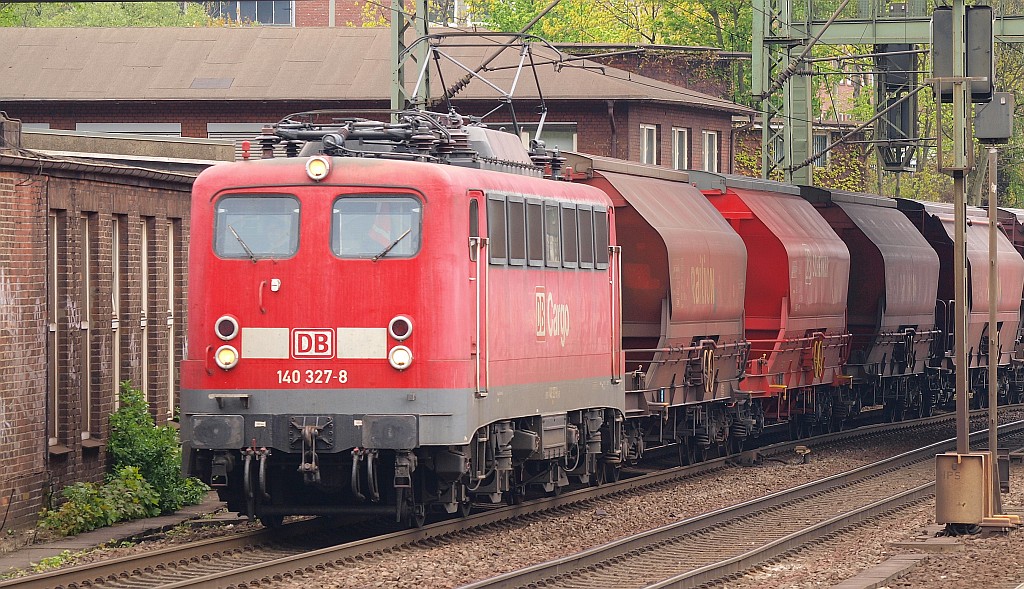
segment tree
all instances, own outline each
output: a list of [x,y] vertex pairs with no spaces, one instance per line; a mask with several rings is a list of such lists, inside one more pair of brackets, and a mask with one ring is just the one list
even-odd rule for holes
[[215,24],[201,2],[74,2],[29,4],[0,2],[0,26],[11,27],[111,27],[204,26]]

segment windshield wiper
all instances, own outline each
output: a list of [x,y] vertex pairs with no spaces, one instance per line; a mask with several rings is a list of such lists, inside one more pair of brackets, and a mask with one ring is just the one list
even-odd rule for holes
[[257,258],[255,254],[240,236],[233,227],[229,223],[228,228],[237,240],[243,249],[250,258],[254,264],[257,262]]
[[382,251],[378,254],[372,257],[372,261],[376,262],[377,261],[388,253],[404,238],[411,232],[411,228],[408,229],[393,241]]

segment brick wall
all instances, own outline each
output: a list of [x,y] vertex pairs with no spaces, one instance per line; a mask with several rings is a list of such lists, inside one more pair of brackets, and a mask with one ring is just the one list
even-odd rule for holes
[[[168,421],[184,339],[189,180],[161,181],[125,176],[106,168],[77,167],[73,170],[43,165],[43,169],[0,164],[0,468],[14,476],[0,478],[0,518],[10,504],[7,527],[29,526],[50,495],[75,481],[101,481],[107,469],[105,443],[109,436],[108,419],[116,404],[116,380],[130,380],[136,387],[145,385],[157,423]],[[121,309],[114,313],[115,295]]]
[[641,125],[653,125],[657,130],[657,164],[671,168],[673,160],[672,128],[685,129],[688,135],[689,155],[687,168],[702,170],[705,153],[703,135],[704,131],[716,132],[719,152],[718,161],[718,172],[729,173],[732,155],[731,140],[732,125],[731,113],[695,109],[681,110],[677,107],[653,105],[638,105],[630,109],[627,123],[629,142],[629,155],[626,159],[639,161],[641,153]]
[[45,199],[45,183],[34,177],[0,168],[0,466],[5,474],[0,479],[0,520],[6,530],[33,519],[42,502],[46,483],[46,439],[42,424],[46,402],[46,321],[40,305],[46,300]]
[[[368,12],[364,12],[365,0],[335,0],[335,26],[342,27],[365,26],[368,19],[370,24],[375,25],[390,22],[390,0],[378,0],[369,7]],[[295,4],[295,12],[294,21],[296,27],[323,27],[330,26],[330,0],[304,0]]]
[[[702,109],[682,104],[658,104],[635,101],[610,101],[615,106],[610,110],[609,101],[572,102],[548,101],[547,122],[576,122],[578,150],[592,154],[639,161],[640,123],[661,125],[659,163],[671,165],[671,126],[691,129],[691,166],[700,167],[703,155],[701,130],[719,131],[720,171],[728,172],[730,168],[730,134],[732,113]],[[139,104],[113,103],[105,105],[66,103],[47,105],[36,103],[4,103],[7,113],[26,122],[47,122],[55,129],[74,129],[77,122],[180,122],[183,136],[206,138],[208,123],[231,122],[275,123],[287,114],[312,109],[343,109],[354,115],[360,109],[388,108],[383,103],[307,102],[287,102],[217,103],[183,103]],[[523,123],[538,122],[538,104],[527,100],[516,101],[516,119]],[[462,102],[457,105],[461,114],[482,115],[494,109],[494,102]],[[505,111],[497,111],[487,120],[510,121],[512,116]]]
[[[735,80],[739,61],[719,57],[715,51],[676,50],[670,49],[649,49],[641,53],[592,58],[595,62],[619,69],[720,98],[732,100],[736,87]],[[589,55],[593,54],[585,47],[562,46],[558,48],[575,55]]]

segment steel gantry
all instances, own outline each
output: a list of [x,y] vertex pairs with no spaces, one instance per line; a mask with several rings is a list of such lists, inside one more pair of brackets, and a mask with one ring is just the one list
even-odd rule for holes
[[[768,178],[777,170],[783,170],[786,182],[813,185],[812,166],[807,164],[815,154],[811,152],[812,123],[810,65],[806,59],[815,43],[880,45],[887,44],[913,44],[930,45],[930,13],[921,6],[902,15],[883,0],[860,0],[851,11],[846,10],[849,0],[830,4],[828,14],[817,14],[813,1],[797,5],[804,17],[795,17],[793,0],[754,0],[752,89],[761,100],[762,134],[762,177]],[[1024,43],[1024,16],[1001,14],[997,7],[993,31],[997,43]]]

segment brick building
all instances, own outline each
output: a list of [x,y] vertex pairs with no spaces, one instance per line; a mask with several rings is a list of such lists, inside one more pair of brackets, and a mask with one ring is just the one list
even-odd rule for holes
[[[241,28],[90,29],[0,28],[0,45],[12,49],[0,55],[0,67],[7,73],[0,97],[6,111],[30,127],[98,132],[130,132],[195,137],[247,139],[291,112],[315,109],[339,109],[379,118],[390,103],[390,28],[245,27]],[[750,110],[727,100],[600,64],[574,61],[554,67],[560,55],[535,44],[533,51],[541,93],[528,70],[520,74],[511,100],[524,135],[535,131],[541,96],[547,105],[545,136],[548,146],[674,167],[729,171],[733,115],[748,115]],[[473,80],[452,102],[462,114],[481,116],[491,125],[511,128],[513,114],[500,106],[503,95],[480,80]],[[513,47],[492,62],[484,75],[502,91],[512,89],[520,53]],[[440,48],[463,64],[473,67],[494,51],[494,45],[465,45]],[[441,110],[442,80],[449,86],[465,72],[444,58],[441,77],[434,75],[431,88]]]
[[[106,420],[116,403],[117,382],[127,380],[147,391],[157,422],[173,417],[178,362],[182,356],[189,196],[193,173],[154,170],[156,157],[144,167],[61,157],[54,145],[44,154],[10,147],[0,147],[0,466],[7,476],[0,479],[0,520],[8,529],[31,523],[49,495],[76,481],[100,481],[105,471]],[[289,113],[314,109],[341,109],[374,118],[390,105],[390,33],[389,29],[251,27],[196,29],[56,29],[0,28],[0,68],[6,72],[0,95],[3,110],[43,137],[61,129],[83,134],[118,132],[193,138],[248,139]],[[513,102],[523,136],[536,131],[542,94],[547,111],[544,137],[548,146],[683,168],[731,170],[732,118],[750,111],[726,100],[595,63],[552,68],[557,55],[538,48],[540,94],[529,72],[522,72]],[[503,96],[487,85],[474,80],[452,103],[461,112],[510,129],[514,113],[496,108]],[[510,90],[520,54],[512,49],[493,62],[486,76],[501,89]],[[462,64],[479,64],[493,47],[451,48]],[[450,85],[460,74],[449,64],[443,77]],[[111,151],[97,145],[93,154]]]
[[178,369],[184,346],[187,241],[189,233],[189,193],[195,173],[163,172],[139,167],[69,158],[19,148],[17,123],[0,118],[4,141],[0,141],[0,470],[0,520],[6,530],[30,525],[51,494],[76,481],[101,481],[106,471],[107,418],[116,407],[118,382],[127,380],[147,394],[156,421],[163,424],[173,417]]

